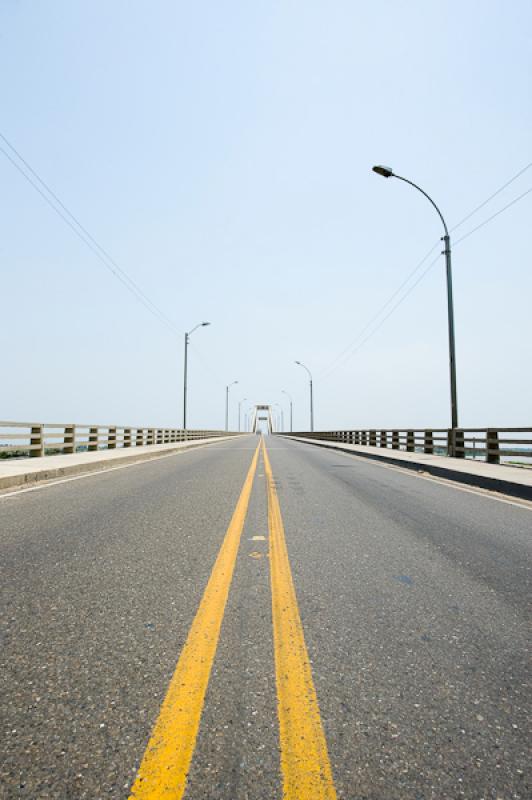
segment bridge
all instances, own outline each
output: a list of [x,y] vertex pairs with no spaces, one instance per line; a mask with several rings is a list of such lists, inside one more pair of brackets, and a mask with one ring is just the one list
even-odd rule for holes
[[0,426],[0,525],[1,529],[4,729],[0,796],[8,798],[310,798],[524,798],[530,796],[527,774],[527,605],[532,517],[532,429],[281,431],[268,403],[256,405],[249,433],[9,421]]

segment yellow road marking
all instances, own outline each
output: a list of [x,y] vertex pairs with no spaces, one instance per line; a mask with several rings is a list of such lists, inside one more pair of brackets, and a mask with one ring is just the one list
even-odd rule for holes
[[237,504],[203,596],[180,657],[131,791],[130,800],[179,800],[185,792],[187,776],[194,750],[210,674],[218,643],[219,635],[247,511],[260,448],[260,442],[256,450]]
[[336,793],[309,660],[290,567],[279,503],[270,463],[263,439],[262,444],[268,494],[268,518],[270,533],[270,562],[274,645],[283,784],[283,800],[335,800]]

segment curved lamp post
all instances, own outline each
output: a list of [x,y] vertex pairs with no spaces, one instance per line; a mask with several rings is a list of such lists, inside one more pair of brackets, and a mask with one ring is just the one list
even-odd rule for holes
[[184,385],[183,416],[183,430],[187,430],[187,391],[188,369],[188,347],[190,335],[198,328],[208,326],[212,323],[209,322],[198,323],[191,331],[185,333],[184,362]]
[[279,426],[280,428],[280,432],[284,432],[284,411],[282,405],[278,403],[273,404],[278,408],[280,409],[280,416],[279,420],[280,424]]
[[309,369],[303,363],[299,361],[295,361],[295,363],[305,369],[309,376],[310,396],[310,429],[312,433],[314,429],[314,419],[313,396],[313,382],[312,375]]
[[374,172],[386,178],[394,177],[410,185],[423,194],[435,209],[443,225],[444,231],[443,241],[446,266],[447,290],[448,320],[449,352],[450,378],[451,406],[451,426],[453,430],[458,428],[458,414],[456,366],[453,299],[451,261],[451,248],[449,232],[444,218],[439,208],[429,195],[420,187],[411,181],[394,173],[392,169],[378,164],[372,168]]
[[243,402],[247,401],[247,398],[244,398],[238,402],[238,430],[240,433],[241,427],[241,406]]
[[226,392],[225,415],[225,430],[227,431],[229,430],[228,426],[229,418],[229,390],[231,386],[238,384],[238,381],[234,381],[226,386]]
[[283,390],[280,391],[285,394],[289,399],[290,405],[290,432],[293,432],[293,401],[291,396],[287,391]]
[[256,406],[252,403],[251,403],[248,408],[246,416],[246,430],[249,432],[253,432],[252,429],[251,425],[253,417],[253,411],[255,407]]

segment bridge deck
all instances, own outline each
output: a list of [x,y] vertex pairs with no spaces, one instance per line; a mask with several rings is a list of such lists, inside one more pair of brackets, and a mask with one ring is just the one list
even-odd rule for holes
[[0,543],[2,556],[3,694],[5,702],[0,797],[117,798],[135,797],[182,796],[192,799],[259,800],[285,797],[328,798],[530,797],[526,773],[527,594],[532,506],[487,493],[479,493],[338,452],[270,436],[253,469],[258,437],[248,436],[193,450],[178,458],[166,458],[0,497]]

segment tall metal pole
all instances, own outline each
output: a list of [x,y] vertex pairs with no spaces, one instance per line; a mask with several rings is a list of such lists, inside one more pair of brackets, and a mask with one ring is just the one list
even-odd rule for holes
[[[387,178],[394,177],[408,184],[423,194],[435,209],[444,227],[444,235],[442,239],[445,248],[442,252],[445,256],[447,292],[448,324],[449,350],[450,387],[451,403],[451,426],[454,432],[458,427],[458,411],[455,342],[452,278],[451,261],[451,246],[449,232],[444,218],[439,208],[433,200],[421,187],[409,180],[394,173],[392,168],[380,166],[372,167],[375,172]],[[454,446],[454,434],[453,436],[453,448]],[[455,455],[454,451],[449,455]]]
[[225,415],[225,430],[228,431],[229,429],[229,390],[231,386],[238,384],[237,380],[226,386],[226,392]]
[[205,327],[210,325],[210,322],[198,323],[191,331],[185,333],[184,358],[184,370],[183,393],[183,430],[187,431],[187,394],[188,372],[188,347],[190,335],[200,327]]
[[282,390],[281,389],[282,393],[286,394],[289,399],[290,405],[290,432],[293,432],[293,403],[291,395],[285,390]]
[[448,307],[448,325],[449,347],[450,377],[451,403],[451,411],[452,429],[458,428],[458,411],[457,390],[456,367],[455,342],[453,293],[452,282],[451,257],[451,251],[450,238],[447,232],[443,238],[444,244],[444,252],[446,264],[447,293]]
[[187,430],[187,384],[188,362],[188,347],[189,335],[187,331],[185,334],[184,361],[184,388],[183,411],[183,430]]
[[244,398],[238,402],[238,430],[240,433],[241,427],[241,406],[243,402],[247,401],[247,398]]
[[279,423],[279,431],[282,432],[284,431],[284,410],[281,404],[277,403],[274,405],[279,409],[280,413],[277,414],[278,419]]
[[295,361],[295,363],[305,369],[309,376],[310,386],[310,429],[312,433],[314,430],[314,417],[313,394],[313,382],[312,375],[309,369],[303,363],[299,361]]

